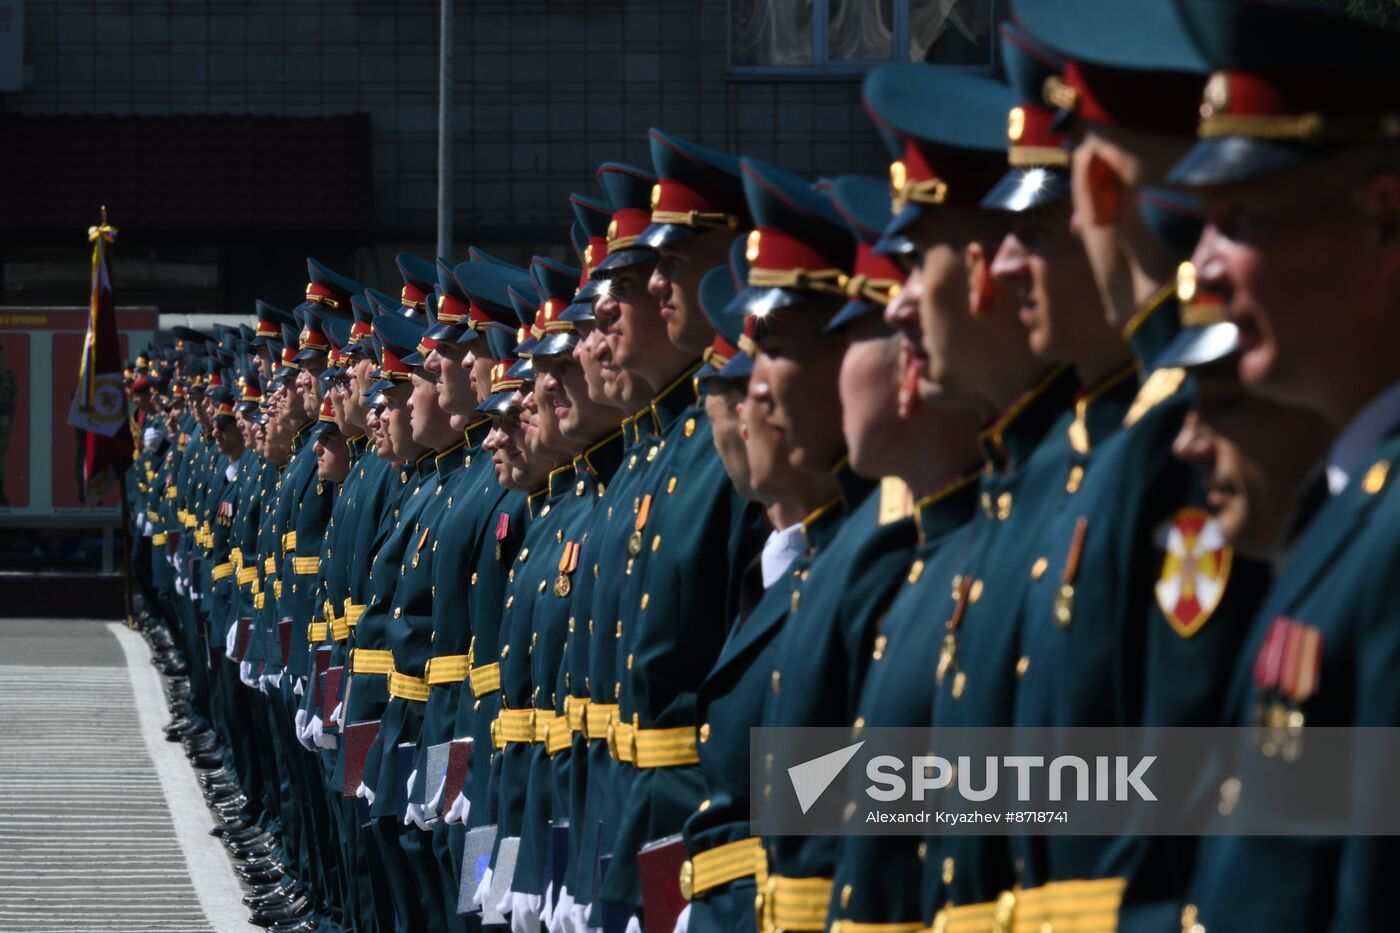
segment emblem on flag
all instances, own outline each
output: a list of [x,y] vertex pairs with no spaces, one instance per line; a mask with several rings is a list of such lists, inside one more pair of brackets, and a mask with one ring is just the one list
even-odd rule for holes
[[1156,531],[1156,542],[1164,556],[1155,590],[1157,602],[1168,622],[1179,635],[1188,639],[1202,628],[1223,598],[1232,562],[1232,550],[1226,543],[1216,519],[1203,509],[1187,507],[1180,510]]

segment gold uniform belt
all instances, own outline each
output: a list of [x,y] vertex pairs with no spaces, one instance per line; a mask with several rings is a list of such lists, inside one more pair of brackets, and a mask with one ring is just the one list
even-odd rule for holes
[[356,604],[350,603],[347,599],[346,606],[346,620],[347,626],[351,629],[355,628],[359,619],[363,614],[367,607],[365,604]]
[[237,572],[237,582],[241,585],[245,585],[257,582],[258,572],[258,568],[255,566],[241,568]]
[[682,865],[680,876],[680,891],[687,900],[702,897],[709,891],[736,880],[756,876],[760,861],[765,857],[758,837],[750,837],[697,853]]
[[1051,882],[1037,888],[1005,892],[994,902],[945,908],[935,918],[932,929],[936,933],[1040,933],[1046,929],[1061,933],[1116,933],[1118,916],[1126,881],[1120,878],[1104,879]]
[[468,655],[453,655],[451,656],[441,656],[430,658],[425,669],[425,679],[430,686],[450,685],[460,683],[467,678],[469,668]]
[[264,559],[264,572],[269,575],[276,574],[278,569],[278,566],[276,558],[270,556]]
[[617,716],[619,708],[617,704],[605,704],[590,702],[584,712],[586,737],[591,740],[606,740],[611,719]]
[[918,933],[926,929],[921,922],[902,922],[870,923],[854,921],[846,919],[840,919],[831,921],[829,933]]
[[258,592],[254,594],[253,604],[255,609],[260,610],[264,609],[265,605],[265,598],[266,594],[262,592]]
[[334,641],[343,641],[348,638],[350,628],[345,617],[337,617],[330,620],[331,636]]
[[391,670],[389,674],[389,684],[388,689],[391,697],[404,699],[416,702],[427,702],[429,695],[429,686],[426,679]]
[[282,537],[282,549],[284,553],[289,553],[295,550],[297,543],[297,533],[294,531],[286,533]]
[[[547,753],[552,756],[565,749],[571,747],[573,735],[567,716],[555,715],[547,718],[543,716],[538,718],[536,727],[537,741],[544,742]],[[539,735],[541,721],[544,727],[543,736]]]
[[617,760],[632,762],[639,768],[673,767],[698,764],[697,736],[695,726],[647,729],[634,726],[616,725],[609,750]]
[[217,565],[211,570],[211,577],[212,581],[217,582],[230,577],[234,574],[234,568],[232,562],[225,562]]
[[393,660],[391,651],[387,650],[356,649],[352,649],[350,660],[352,673],[381,674],[389,674],[393,669]]
[[167,542],[167,535],[163,532],[152,534],[152,546],[164,546]]
[[497,748],[504,748],[507,743],[529,743],[534,741],[536,712],[534,709],[502,709],[491,727],[493,746]]
[[308,643],[315,644],[325,641],[329,632],[330,624],[323,622],[313,622],[308,624],[307,633]]
[[498,661],[488,664],[471,667],[468,674],[473,695],[478,698],[500,689],[500,666]]
[[298,575],[313,575],[318,573],[320,561],[319,557],[293,557],[293,572]]
[[590,704],[590,698],[566,695],[564,703],[565,716],[570,730],[586,736],[586,712]]
[[830,878],[796,878],[774,876],[767,878],[756,901],[760,930],[767,931],[785,930],[790,931],[821,931],[826,929],[826,920],[833,883]]

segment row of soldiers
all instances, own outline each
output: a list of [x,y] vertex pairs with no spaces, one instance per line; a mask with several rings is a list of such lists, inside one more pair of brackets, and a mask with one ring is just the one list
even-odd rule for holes
[[[1249,726],[1397,725],[1399,495],[1387,476],[1400,451],[1400,73],[1400,37],[1324,6],[1213,0],[1020,0],[1000,35],[1004,79],[922,65],[882,65],[863,82],[863,104],[892,154],[889,180],[848,175],[813,181],[652,130],[652,166],[600,165],[597,196],[573,195],[575,267],[541,256],[522,269],[473,248],[465,263],[400,256],[401,294],[382,294],[309,259],[306,301],[291,314],[259,302],[256,327],[193,332],[137,361],[130,385],[141,444],[131,476],[133,555],[154,621],[188,662],[189,682],[170,733],[187,744],[250,891],[253,922],[279,930],[530,930],[1137,931],[1362,930],[1389,926],[1389,838],[916,836],[754,836],[749,819],[774,786],[750,786],[751,727],[884,727]],[[1307,750],[1254,746],[1209,791],[1226,833],[1236,804]]]

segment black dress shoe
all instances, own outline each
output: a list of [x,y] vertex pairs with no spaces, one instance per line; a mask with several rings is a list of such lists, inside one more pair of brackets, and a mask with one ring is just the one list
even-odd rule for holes
[[242,899],[244,904],[252,910],[264,910],[272,908],[286,906],[296,900],[297,896],[290,887],[279,887],[276,891],[263,895],[245,895]]
[[270,834],[260,833],[252,836],[235,838],[228,838],[224,840],[226,846],[233,851],[241,851],[250,850],[258,846],[271,847],[276,845],[277,839]]
[[277,855],[277,846],[269,842],[256,842],[252,845],[244,846],[228,846],[228,853],[240,861],[249,864],[260,862],[264,859],[274,859]]
[[243,862],[234,866],[235,871],[240,874],[255,874],[275,871],[281,874],[285,874],[285,867],[277,858],[270,856],[265,856],[260,858]]
[[320,929],[320,917],[313,913],[300,918],[275,924],[268,928],[269,933],[312,933]]
[[289,879],[282,879],[287,883],[272,883],[252,886],[248,894],[244,895],[245,899],[249,897],[260,897],[280,892],[287,895],[294,893]]
[[203,769],[211,769],[219,767],[223,764],[223,758],[221,754],[213,752],[197,755],[191,759],[195,767]]
[[270,839],[276,839],[273,835],[268,833],[256,824],[252,824],[239,831],[224,835],[224,842],[231,844],[247,844],[265,836]]
[[239,818],[214,827],[209,830],[209,835],[217,837],[227,838],[238,833],[251,828],[256,829],[256,824],[251,823]]
[[255,925],[263,927],[270,927],[276,924],[292,920],[301,920],[310,912],[311,904],[304,896],[282,906],[255,911],[249,921]]

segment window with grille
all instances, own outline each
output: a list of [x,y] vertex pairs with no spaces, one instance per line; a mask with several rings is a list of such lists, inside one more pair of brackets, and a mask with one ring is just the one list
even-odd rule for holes
[[732,75],[824,76],[843,73],[859,74],[876,64],[891,61],[914,61],[961,67],[990,67],[993,63],[996,21],[1003,5],[995,0],[730,0],[729,64]]

